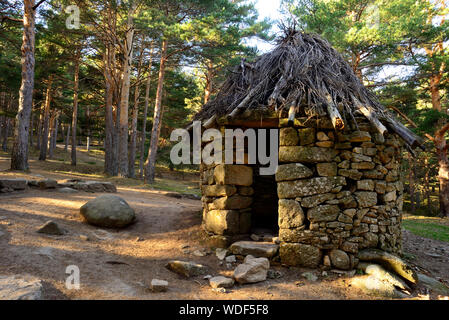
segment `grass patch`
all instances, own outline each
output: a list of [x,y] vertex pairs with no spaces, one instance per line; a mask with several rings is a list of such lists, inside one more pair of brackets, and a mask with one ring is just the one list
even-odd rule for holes
[[154,183],[148,186],[149,188],[153,189],[173,192],[177,192],[183,194],[194,194],[200,196],[201,196],[201,192],[197,186],[193,186],[192,183],[183,183],[179,181],[173,180],[156,178]]
[[405,229],[411,232],[416,235],[436,240],[442,241],[449,242],[449,226],[438,223],[436,219],[430,219],[427,217],[404,217],[402,225]]

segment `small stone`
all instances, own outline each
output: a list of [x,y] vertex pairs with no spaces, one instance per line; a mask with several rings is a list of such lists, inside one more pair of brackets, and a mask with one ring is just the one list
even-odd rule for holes
[[52,221],[48,221],[37,230],[38,233],[46,234],[51,235],[63,235],[65,234],[64,230],[59,227],[56,223]]
[[283,275],[282,273],[276,270],[270,269],[269,269],[267,273],[267,278],[272,279],[278,279],[282,277]]
[[318,280],[318,278],[314,273],[310,272],[305,272],[301,274],[303,277],[312,282],[314,282]]
[[303,129],[298,129],[298,131],[300,143],[301,146],[308,145],[315,142],[315,129],[313,128],[305,128]]
[[235,263],[236,261],[236,256],[234,255],[229,255],[231,256],[227,256],[225,259],[226,262],[229,263]]
[[216,255],[219,260],[224,260],[228,251],[227,249],[219,248],[217,248],[215,252]]
[[351,169],[364,170],[369,170],[374,168],[375,167],[375,163],[371,162],[355,162],[351,163]]
[[85,241],[89,241],[89,237],[85,235],[81,235],[79,236],[81,240]]
[[234,284],[234,279],[225,277],[223,276],[217,276],[209,279],[209,283],[212,288],[229,288],[233,286]]
[[58,184],[56,180],[51,179],[48,179],[44,180],[38,181],[38,185],[40,189],[52,189],[56,188]]
[[327,177],[336,176],[337,174],[337,164],[333,162],[331,163],[319,163],[316,165],[317,169],[317,172],[319,176],[323,176]]
[[315,145],[318,147],[326,148],[330,148],[333,147],[334,144],[333,141],[319,141],[318,143],[317,141]]
[[241,264],[234,270],[234,274],[233,276],[236,281],[243,284],[248,283],[254,283],[264,281],[266,280],[268,271],[270,266],[269,262],[267,258],[255,258],[249,254],[245,259],[243,264]]
[[203,250],[194,250],[192,254],[198,257],[203,257],[207,255],[207,253]]
[[279,142],[281,146],[294,146],[299,144],[299,138],[297,130],[292,127],[287,127],[289,128],[282,128],[280,129]]
[[166,268],[174,272],[184,276],[188,278],[189,277],[194,276],[203,275],[207,273],[207,267],[199,264],[197,264],[194,262],[188,262],[175,260],[171,260],[166,266]]
[[357,189],[360,190],[369,191],[373,191],[374,189],[374,181],[369,179],[365,180],[361,180],[357,181]]
[[308,210],[307,215],[308,219],[311,221],[315,222],[328,221],[332,221],[336,220],[340,211],[339,207],[336,205],[321,205],[316,207],[315,207]]
[[325,257],[324,255],[323,261],[323,265],[327,267],[331,267],[332,266],[331,263],[330,259],[328,255],[326,255]]
[[226,288],[212,288],[213,293],[214,292],[221,293],[227,293],[227,292]]
[[351,133],[349,137],[348,138],[350,142],[360,142],[371,141],[371,134],[370,136],[369,132],[363,131],[354,131],[356,132]]
[[251,234],[250,236],[251,240],[255,241],[259,241],[260,239],[260,237],[259,236],[255,234]]
[[168,286],[168,282],[164,280],[154,279],[152,279],[150,287],[153,292],[163,292],[167,291]]
[[56,191],[63,193],[67,193],[68,194],[73,193],[77,193],[78,191],[78,190],[68,187],[62,187],[64,188],[60,188]]
[[279,246],[276,244],[265,242],[240,241],[239,241],[232,244],[229,249],[233,254],[238,255],[252,255],[258,257],[264,257],[271,258],[275,256],[278,252]]
[[355,192],[356,199],[360,207],[364,208],[367,207],[371,207],[377,204],[377,193],[375,192],[359,191],[361,192]]
[[279,199],[278,212],[279,216],[278,221],[278,225],[282,228],[288,228],[299,227],[304,224],[305,216],[300,204],[297,201],[288,199]]
[[320,264],[322,257],[322,253],[320,249],[316,247],[310,245],[298,243],[282,243],[280,247],[280,255],[282,263],[287,265],[294,266],[300,266],[312,268],[316,268]]
[[278,165],[275,175],[276,181],[284,181],[293,180],[311,177],[314,173],[309,168],[302,164],[298,163],[292,163],[288,164]]
[[318,132],[317,133],[317,139],[320,141],[328,141],[329,139],[329,138],[324,132],[320,131]]
[[344,251],[336,249],[332,249],[329,255],[332,265],[338,269],[347,270],[350,268],[350,260],[348,255]]

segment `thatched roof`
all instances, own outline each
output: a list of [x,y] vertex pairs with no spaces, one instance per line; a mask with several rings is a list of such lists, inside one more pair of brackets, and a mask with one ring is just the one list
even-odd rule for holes
[[[210,121],[223,116],[234,117],[246,109],[267,108],[279,111],[288,110],[295,115],[302,114],[307,116],[326,115],[332,117],[336,129],[342,129],[346,121],[355,120],[354,115],[360,113],[366,116],[383,134],[387,130],[384,125],[396,132],[413,148],[420,145],[419,138],[397,121],[379,102],[374,94],[363,85],[350,66],[336,50],[328,42],[317,35],[305,33],[292,29],[288,29],[284,36],[278,39],[276,48],[272,51],[261,56],[252,63],[243,62],[234,69],[219,91],[215,98],[204,105],[199,113],[195,115],[194,120]],[[399,128],[400,133],[394,128]]]

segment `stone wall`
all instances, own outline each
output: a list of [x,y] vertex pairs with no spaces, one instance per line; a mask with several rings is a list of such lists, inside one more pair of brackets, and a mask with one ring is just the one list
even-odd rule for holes
[[[277,182],[279,238],[281,242],[279,254],[283,264],[310,267],[322,265],[344,269],[352,269],[357,263],[356,254],[360,249],[374,247],[396,253],[401,251],[401,220],[403,197],[403,185],[400,180],[399,167],[402,143],[396,135],[388,134],[384,138],[362,118],[357,118],[358,129],[348,128],[342,133],[336,133],[327,118],[310,121],[295,119],[294,127],[287,127],[287,121],[279,120],[279,166],[275,177]],[[213,235],[231,240],[234,236],[247,234],[250,230],[253,185],[253,168],[248,165],[227,165],[207,166],[203,164],[201,168],[201,179],[203,198],[203,224],[206,231]]]

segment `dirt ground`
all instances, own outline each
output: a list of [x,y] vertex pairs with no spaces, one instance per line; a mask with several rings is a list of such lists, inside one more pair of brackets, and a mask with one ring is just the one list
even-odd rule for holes
[[[0,275],[29,274],[44,280],[45,299],[286,299],[375,299],[350,286],[347,276],[329,271],[323,276],[320,271],[314,271],[319,281],[307,281],[301,274],[309,270],[301,268],[288,268],[277,265],[271,267],[282,273],[282,277],[255,284],[237,285],[226,293],[213,291],[202,277],[185,279],[165,268],[166,263],[173,259],[192,261],[206,265],[211,269],[209,274],[231,276],[234,267],[229,269],[221,265],[213,252],[203,257],[193,256],[192,251],[206,247],[200,242],[201,204],[198,200],[181,199],[165,196],[166,192],[145,188],[141,185],[118,186],[117,195],[125,199],[136,211],[137,222],[123,230],[102,229],[86,224],[79,214],[79,206],[101,194],[81,192],[73,194],[64,194],[54,190],[30,190],[0,195],[0,252]],[[413,255],[413,263],[423,268],[425,272],[445,281],[449,280],[449,248],[447,243],[421,238],[405,232],[404,249]],[[31,174],[8,173],[9,159],[5,156],[0,156],[0,176],[34,178],[42,176],[62,180],[78,175],[74,174],[48,171],[49,165],[35,160],[31,160]],[[65,288],[66,268],[70,265],[77,265],[80,270],[81,289],[77,290]],[[53,220],[69,232],[63,236],[50,236],[37,233],[36,229],[48,220]],[[154,293],[149,290],[149,284],[153,278],[168,280],[169,290],[163,293]],[[439,258],[432,258],[427,253],[437,251]],[[82,240],[81,235],[87,236],[89,240]],[[102,180],[98,177],[90,180]]]

